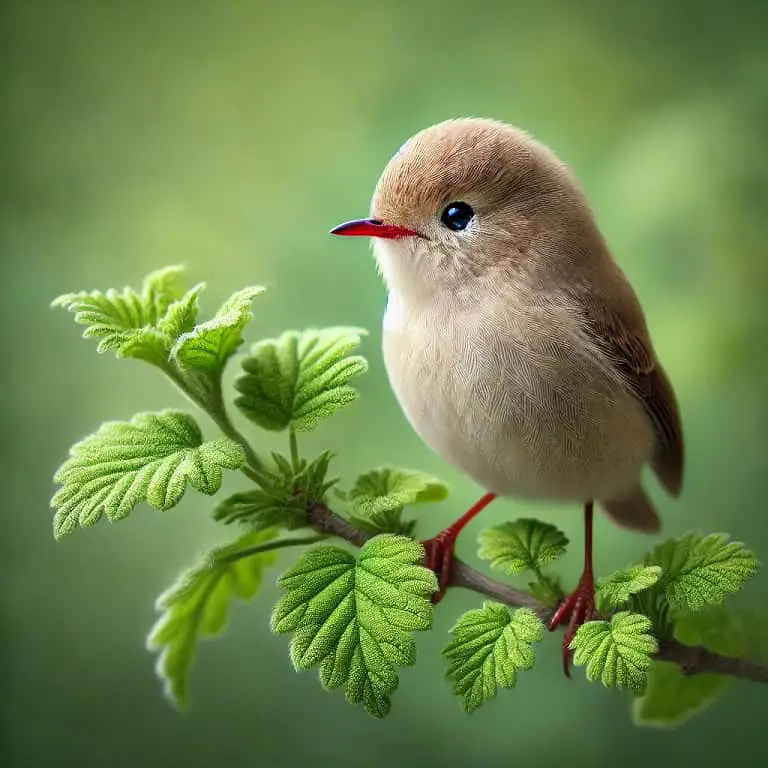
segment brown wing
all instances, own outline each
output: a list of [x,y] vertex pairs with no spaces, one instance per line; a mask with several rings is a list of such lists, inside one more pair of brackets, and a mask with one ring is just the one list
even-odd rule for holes
[[630,288],[626,285],[622,305],[613,307],[604,302],[587,299],[583,302],[586,330],[602,348],[625,378],[630,388],[640,400],[653,424],[656,437],[656,447],[651,463],[653,470],[670,494],[677,496],[681,493],[684,464],[684,442],[678,404],[673,388],[665,372],[656,359],[640,307]]

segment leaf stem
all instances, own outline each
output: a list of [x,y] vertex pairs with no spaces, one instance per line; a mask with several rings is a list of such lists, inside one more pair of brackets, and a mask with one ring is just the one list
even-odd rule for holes
[[549,583],[543,574],[540,567],[536,564],[532,563],[530,567],[531,571],[535,576],[540,585],[545,588],[551,588]]
[[296,433],[293,427],[289,427],[289,438],[291,462],[294,472],[299,472],[299,455],[297,438]]
[[545,574],[543,572],[539,565],[533,564],[531,569],[539,584],[543,589],[547,590],[554,600],[555,607],[565,596],[562,590],[556,580]]
[[246,455],[246,465],[242,471],[251,479],[258,481],[258,475],[253,472],[253,470],[264,472],[265,468],[264,464],[245,437],[232,423],[227,413],[226,408],[222,400],[219,400],[218,404],[213,408],[207,411],[211,418],[226,436],[238,443],[243,447]]
[[214,566],[225,563],[229,563],[265,552],[282,548],[297,546],[307,546],[323,540],[327,537],[323,535],[313,535],[315,536],[300,537],[288,539],[281,539],[246,548],[215,559]]
[[223,397],[220,372],[209,379],[210,388],[200,386],[200,381],[193,377],[185,376],[172,361],[163,368],[164,372],[179,389],[196,405],[209,415],[225,436],[241,445],[246,455],[246,465],[241,468],[244,474],[258,483],[259,479],[257,472],[263,472],[265,468],[264,464],[258,456],[244,435],[234,426],[227,412]]

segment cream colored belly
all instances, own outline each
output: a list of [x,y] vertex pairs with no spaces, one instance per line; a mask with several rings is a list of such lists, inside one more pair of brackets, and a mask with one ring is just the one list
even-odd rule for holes
[[498,317],[445,317],[428,329],[421,316],[392,317],[391,307],[385,319],[383,351],[391,386],[412,427],[433,450],[488,491],[521,498],[581,501],[619,497],[638,482],[640,473],[653,448],[653,430],[641,406],[618,381],[585,352],[579,353],[575,338],[555,329],[546,344],[535,346],[525,343],[524,322],[515,322],[503,333],[490,334],[488,328],[499,327]]

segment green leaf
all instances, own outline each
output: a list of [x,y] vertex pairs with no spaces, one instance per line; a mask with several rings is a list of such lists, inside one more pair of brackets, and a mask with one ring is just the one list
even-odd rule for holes
[[637,564],[623,570],[617,571],[609,576],[599,580],[596,592],[596,600],[602,612],[612,610],[623,606],[630,600],[631,596],[650,588],[659,580],[662,570],[659,566],[646,566]]
[[395,509],[376,513],[370,516],[357,516],[353,514],[348,515],[351,524],[371,535],[386,533],[392,533],[412,537],[416,526],[416,520],[402,520],[403,509]]
[[140,295],[130,288],[124,288],[121,292],[111,289],[105,292],[97,291],[73,293],[60,296],[51,304],[55,307],[61,307],[74,313],[75,323],[88,326],[83,333],[83,338],[98,338],[97,353],[104,353],[113,350],[118,358],[130,357],[144,360],[160,366],[167,360],[167,348],[165,335],[152,325],[152,314]]
[[390,467],[381,467],[360,475],[347,495],[347,500],[351,503],[353,510],[350,521],[372,534],[391,532],[411,536],[415,527],[415,521],[402,521],[402,515],[404,506],[444,500],[448,494],[448,488],[436,478],[421,472]]
[[62,486],[54,496],[50,504],[57,509],[54,519],[54,534],[57,539],[73,532],[78,524],[84,527],[95,524],[104,514],[113,522],[124,518],[140,503],[145,501],[158,510],[167,510],[179,502],[188,484],[201,493],[212,495],[221,487],[223,469],[237,469],[245,463],[244,450],[238,443],[226,438],[204,442],[200,429],[192,417],[184,412],[168,410],[157,413],[144,413],[136,416],[129,422],[109,422],[102,424],[98,431],[72,446],[69,458],[56,473],[54,481]]
[[[677,665],[664,662],[654,662],[650,672],[648,690],[644,697],[635,703],[633,713],[636,724],[649,726],[668,727],[680,725],[709,706],[722,695],[729,683],[728,678],[710,674],[684,675]],[[759,612],[750,609],[736,608],[720,604],[707,606],[699,610],[674,618],[673,638],[684,644],[694,646],[700,645],[716,653],[737,658],[758,658],[760,648],[765,655],[768,644],[768,614],[763,613],[762,623]]]
[[606,687],[629,690],[639,696],[645,691],[648,671],[652,662],[651,655],[658,651],[657,640],[650,633],[653,623],[645,616],[625,611],[615,614],[610,621],[590,621],[579,627],[570,647],[574,652],[574,663],[577,667],[586,665],[586,677],[592,682],[601,680]]
[[516,684],[518,671],[531,669],[534,664],[534,654],[532,644],[543,639],[545,632],[541,621],[531,609],[519,608],[513,612],[500,603],[485,601],[482,608],[466,612],[451,630],[453,639],[442,652],[449,662],[447,677],[453,681],[453,693],[461,697],[465,711],[471,712],[496,696],[497,688],[512,688]]
[[82,337],[100,339],[96,352],[114,351],[118,358],[137,358],[162,367],[166,365],[173,344],[177,336],[194,325],[198,307],[197,299],[205,284],[200,284],[185,294],[180,287],[180,277],[184,270],[182,266],[170,266],[147,275],[140,293],[128,287],[120,291],[112,289],[105,291],[84,291],[61,295],[52,302],[52,307],[61,307],[74,313],[75,323],[87,326]]
[[565,534],[554,526],[532,519],[519,519],[513,522],[509,522],[481,531],[479,538],[480,543],[479,558],[490,561],[491,566],[513,575],[528,570],[536,571],[555,560],[563,554],[569,542]]
[[674,638],[685,645],[701,645],[716,653],[736,658],[749,658],[759,661],[768,661],[768,611],[764,605],[760,607],[730,606],[721,604],[707,607],[694,613],[688,613],[676,618],[674,625]]
[[753,553],[740,542],[728,542],[728,536],[724,534],[703,535],[694,531],[677,540],[670,540],[658,546],[647,559],[648,563],[660,566],[663,572],[659,584],[673,609],[680,610],[688,609],[692,611],[699,610],[707,605],[721,603],[728,594],[738,592],[746,581],[755,575],[760,565]]
[[225,628],[230,603],[235,598],[246,600],[253,597],[260,587],[264,568],[273,564],[276,558],[275,551],[267,551],[236,559],[237,553],[277,538],[275,529],[247,533],[234,542],[211,550],[192,568],[184,572],[174,584],[158,598],[156,608],[162,614],[150,632],[147,642],[148,650],[161,652],[156,667],[157,673],[165,683],[166,694],[182,708],[188,703],[189,678],[197,643],[204,638],[221,634]]
[[633,702],[633,719],[636,724],[646,726],[671,727],[680,725],[705,709],[721,696],[730,682],[725,677],[708,674],[685,676],[677,664],[656,661],[649,670],[647,690],[644,695]]
[[390,711],[390,696],[399,684],[397,667],[414,665],[417,647],[410,631],[428,630],[432,623],[432,606],[430,598],[437,586],[434,573],[422,566],[424,551],[420,544],[403,536],[383,535],[369,540],[362,548],[357,559],[349,552],[336,546],[322,546],[308,550],[294,566],[281,576],[278,583],[285,590],[272,615],[272,629],[278,633],[292,633],[291,658],[297,671],[319,665],[321,685],[329,690],[346,684],[346,699],[353,703],[362,703],[367,712],[380,719]]
[[[334,454],[325,450],[309,463],[305,458],[300,460],[298,470],[293,473],[292,495],[299,500],[305,509],[312,503],[321,502],[325,500],[328,490],[335,486],[338,481],[336,477],[328,477],[329,464]],[[285,460],[286,464],[290,464]]]
[[360,475],[349,493],[348,498],[357,514],[368,515],[384,512],[410,505],[441,501],[448,497],[448,488],[435,477],[421,472],[391,467],[381,467]]
[[302,505],[288,502],[284,497],[272,494],[261,489],[254,489],[234,494],[221,502],[213,511],[214,520],[228,524],[239,522],[258,529],[276,526],[289,530],[293,530],[308,526],[306,509]]
[[199,309],[199,297],[205,287],[205,283],[199,283],[175,301],[169,304],[165,312],[158,321],[158,328],[169,338],[169,351],[172,344],[181,335],[192,330],[197,320]]
[[278,453],[272,453],[273,467],[268,471],[258,473],[260,487],[241,493],[235,494],[222,502],[214,511],[214,518],[226,524],[237,522],[260,528],[275,525],[289,529],[304,527],[308,525],[307,510],[314,504],[324,502],[327,491],[337,483],[337,478],[327,478],[332,453],[325,451],[310,462],[303,458],[296,469],[286,457]]
[[219,372],[226,362],[237,350],[243,341],[242,332],[247,323],[252,319],[251,305],[254,298],[265,290],[262,286],[252,286],[236,292],[223,304],[211,320],[198,324],[192,329],[180,335],[171,352],[172,356],[182,368],[199,369],[210,372]]
[[163,317],[170,305],[181,298],[184,294],[181,277],[186,269],[180,265],[172,265],[153,271],[144,278],[141,294],[142,303],[145,308],[149,322],[154,325]]
[[362,356],[349,354],[361,344],[362,330],[350,328],[330,328],[322,330],[290,331],[275,339],[262,340],[253,345],[248,356],[242,360],[243,374],[236,380],[235,386],[240,395],[235,401],[238,408],[251,420],[264,429],[280,432],[290,427],[297,431],[311,431],[323,420],[352,403],[358,396],[356,390],[347,383],[367,370],[367,362]]

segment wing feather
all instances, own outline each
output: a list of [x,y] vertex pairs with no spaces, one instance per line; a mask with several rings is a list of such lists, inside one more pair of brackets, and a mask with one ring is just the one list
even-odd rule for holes
[[656,358],[639,304],[632,293],[630,299],[625,292],[623,298],[628,299],[616,308],[603,301],[597,301],[593,298],[582,302],[586,332],[608,356],[643,405],[653,425],[656,438],[656,447],[651,463],[654,472],[671,495],[678,496],[682,489],[684,466],[684,441],[678,403],[674,390],[666,373]]

